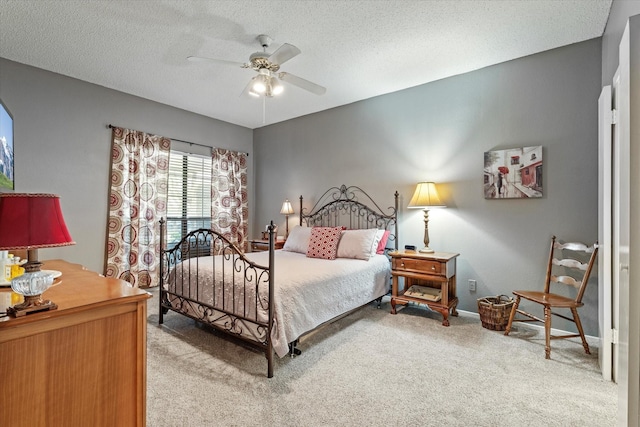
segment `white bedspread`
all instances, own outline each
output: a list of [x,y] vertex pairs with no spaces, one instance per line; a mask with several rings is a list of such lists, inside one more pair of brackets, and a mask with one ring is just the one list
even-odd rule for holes
[[[341,258],[330,260],[311,258],[299,253],[277,250],[275,254],[275,260],[273,268],[275,277],[274,318],[274,328],[271,333],[274,350],[279,357],[285,356],[289,351],[288,344],[323,323],[386,294],[389,290],[390,262],[385,255],[376,255],[367,261]],[[268,252],[246,253],[247,258],[263,266],[268,266]],[[198,301],[211,301],[212,291],[201,285],[198,294]],[[236,294],[236,301],[240,298],[251,300],[255,297],[249,291],[248,295]],[[198,263],[200,269],[213,263],[206,262],[206,256]],[[234,309],[244,309],[245,304],[235,302]],[[172,284],[169,288],[180,290],[180,284]],[[265,313],[258,313],[258,318],[263,319]],[[225,308],[229,311],[229,306],[225,302]],[[221,301],[219,294],[216,301]],[[199,276],[204,277],[200,271]]]

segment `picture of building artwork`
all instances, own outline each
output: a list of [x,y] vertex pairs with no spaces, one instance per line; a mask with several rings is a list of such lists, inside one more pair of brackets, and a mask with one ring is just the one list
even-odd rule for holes
[[484,197],[488,199],[511,198],[540,198],[543,194],[542,146],[525,147],[484,152]]

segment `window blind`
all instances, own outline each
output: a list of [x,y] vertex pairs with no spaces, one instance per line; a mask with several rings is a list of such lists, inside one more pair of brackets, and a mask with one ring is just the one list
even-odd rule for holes
[[177,243],[189,232],[201,228],[210,228],[211,224],[211,157],[184,153],[172,150],[170,154],[167,208],[167,247],[172,247]]

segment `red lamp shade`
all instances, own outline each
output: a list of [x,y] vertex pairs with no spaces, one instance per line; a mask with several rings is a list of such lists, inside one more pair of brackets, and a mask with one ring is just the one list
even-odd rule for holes
[[52,194],[0,193],[0,250],[34,249],[73,245],[75,243],[70,235],[65,223],[59,203],[59,196]]

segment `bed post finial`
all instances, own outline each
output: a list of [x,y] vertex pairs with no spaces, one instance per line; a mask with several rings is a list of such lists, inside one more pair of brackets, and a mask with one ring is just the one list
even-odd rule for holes
[[269,234],[271,240],[272,236],[273,237],[275,229],[276,229],[276,225],[275,225],[273,220],[271,220],[267,230]]

